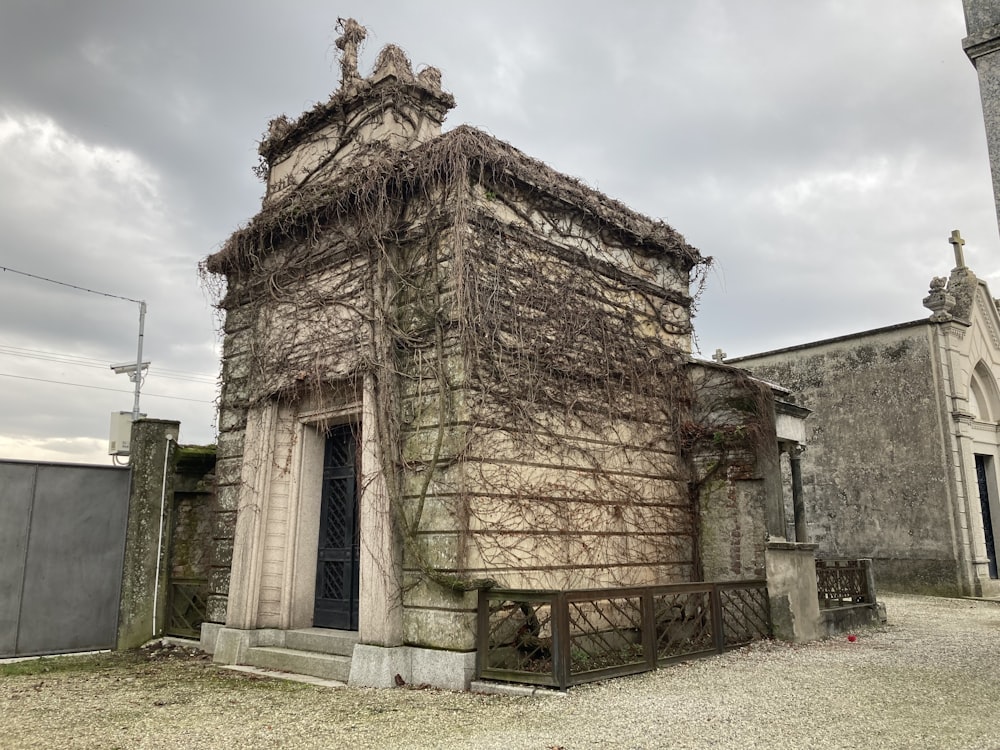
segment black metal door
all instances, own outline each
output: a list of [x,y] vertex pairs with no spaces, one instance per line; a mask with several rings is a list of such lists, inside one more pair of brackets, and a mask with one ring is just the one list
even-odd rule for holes
[[986,456],[975,454],[977,479],[982,512],[986,550],[989,563],[989,574],[992,579],[998,579],[998,566],[995,541],[993,531],[988,484],[987,479]]
[[356,427],[348,425],[333,428],[327,435],[325,449],[314,620],[314,626],[347,630],[358,630],[359,554],[357,463],[358,457]]

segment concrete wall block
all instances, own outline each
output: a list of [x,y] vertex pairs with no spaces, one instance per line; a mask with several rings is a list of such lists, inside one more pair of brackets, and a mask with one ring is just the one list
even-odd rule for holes
[[214,623],[224,623],[226,619],[226,615],[228,602],[228,596],[217,594],[208,595],[206,609],[206,621]]
[[242,330],[253,327],[256,321],[256,307],[251,305],[239,305],[227,309],[223,329],[228,336]]
[[[433,534],[421,534],[417,540],[422,549],[424,558],[429,565],[436,569],[452,570],[459,567],[459,558],[463,543],[458,534],[454,533],[435,533]],[[416,567],[410,552],[404,552],[404,565],[408,568]]]
[[239,483],[243,464],[242,457],[238,458],[226,458],[218,460],[216,467],[216,478],[217,482],[220,486],[229,485],[235,485]]
[[233,554],[233,538],[226,539],[216,539],[213,543],[213,567],[227,567],[231,565]]
[[767,587],[771,606],[772,623],[775,637],[792,642],[807,642],[821,638],[824,634],[819,607],[815,557],[815,545],[797,545],[793,543],[770,544],[766,552]]
[[222,378],[230,388],[241,381],[246,381],[249,377],[251,371],[252,361],[252,356],[248,351],[247,353],[235,354],[224,358],[222,364]]
[[209,573],[209,590],[214,594],[228,595],[231,571],[229,567],[213,567]]
[[402,647],[384,647],[366,644],[357,644],[352,652],[350,675],[348,683],[353,687],[396,688],[396,675],[407,682],[411,681],[411,663],[409,649]]
[[240,485],[221,485],[217,488],[216,497],[216,507],[219,512],[234,512],[239,508]]
[[224,360],[232,357],[250,353],[255,334],[251,328],[245,328],[237,331],[229,332],[225,335],[223,343],[222,356]]
[[224,409],[241,410],[245,410],[249,409],[254,395],[254,391],[249,380],[245,379],[243,380],[235,380],[231,383],[224,383],[221,390],[221,403]]
[[426,579],[413,572],[404,576],[403,595],[403,603],[405,607],[423,607],[443,609],[468,610],[476,608],[478,597],[476,591],[464,592],[453,591]]
[[211,530],[211,537],[215,539],[232,539],[235,535],[235,530],[237,515],[236,511],[218,511],[213,514]]
[[217,439],[217,459],[232,458],[241,458],[244,450],[245,430],[238,429],[220,433]]
[[403,613],[404,639],[407,644],[428,648],[445,649],[456,651],[469,651],[475,649],[476,612],[445,611],[413,608],[405,608]]
[[410,681],[417,685],[429,685],[441,689],[460,691],[469,690],[471,682],[475,675],[476,652],[461,652],[410,647]]
[[220,433],[245,430],[247,422],[247,412],[246,408],[240,408],[233,405],[234,399],[224,386],[223,401],[224,407],[220,410],[219,421],[219,427]]

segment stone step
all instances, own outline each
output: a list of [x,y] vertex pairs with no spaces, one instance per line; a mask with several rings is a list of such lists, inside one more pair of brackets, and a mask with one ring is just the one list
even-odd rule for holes
[[306,675],[344,682],[348,681],[350,673],[351,659],[347,656],[277,647],[254,647],[247,650],[244,660],[245,664],[260,668]]
[[358,633],[354,631],[345,631],[320,628],[306,628],[286,631],[284,635],[284,646],[288,649],[338,655],[350,657],[358,640]]

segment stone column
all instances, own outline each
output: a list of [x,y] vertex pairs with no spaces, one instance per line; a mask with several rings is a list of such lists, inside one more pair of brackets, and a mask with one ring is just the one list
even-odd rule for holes
[[402,642],[401,546],[383,468],[373,376],[369,374],[364,379],[362,426],[362,481],[360,497],[360,568],[359,635],[361,643],[382,646],[398,646]]
[[791,484],[795,533],[795,541],[799,543],[808,543],[808,534],[802,484],[801,463],[801,455],[804,451],[803,447],[797,444],[791,446],[788,451],[791,474]]
[[997,212],[1000,218],[1000,5],[994,0],[963,0],[968,35],[963,41],[963,48],[975,67],[978,74]]
[[808,642],[822,636],[818,598],[818,590],[815,557],[817,545],[782,542],[769,542],[766,551],[767,590],[770,602],[773,631],[776,638],[796,642]]
[[175,451],[180,425],[177,421],[142,419],[133,423],[130,444],[131,479],[127,533],[116,648],[121,649],[134,648],[162,634],[165,622],[168,570],[167,531],[170,527],[170,512],[173,493]]
[[780,448],[774,428],[776,418],[772,401],[768,414],[764,415],[770,426],[770,439],[759,446],[758,465],[763,481],[765,493],[766,528],[769,539],[785,540],[786,536],[785,507],[784,503],[780,461]]

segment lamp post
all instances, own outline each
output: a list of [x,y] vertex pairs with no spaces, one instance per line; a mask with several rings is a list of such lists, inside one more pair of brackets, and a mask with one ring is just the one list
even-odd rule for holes
[[133,422],[139,418],[140,412],[140,394],[142,379],[142,372],[149,367],[150,362],[142,360],[144,330],[144,322],[146,311],[146,305],[145,301],[139,301],[140,308],[137,353],[135,363],[112,364],[111,369],[118,374],[128,374],[131,381],[135,384],[132,417]]

